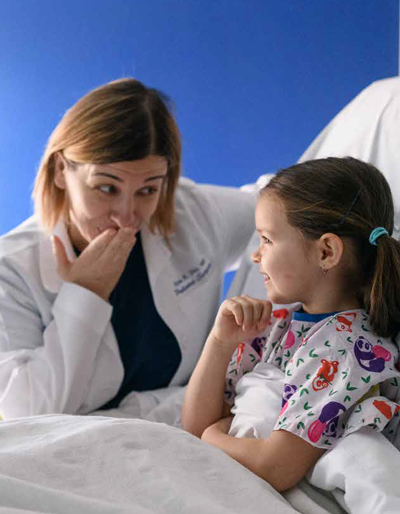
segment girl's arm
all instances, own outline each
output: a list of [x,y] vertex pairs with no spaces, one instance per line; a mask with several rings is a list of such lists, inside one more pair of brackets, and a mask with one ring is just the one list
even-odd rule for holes
[[219,448],[261,478],[265,480],[278,491],[282,492],[296,485],[316,463],[325,451],[310,444],[301,438],[285,430],[276,430],[266,439],[237,438],[227,435],[230,423],[228,417],[214,424],[204,431],[202,439],[207,442]]
[[203,352],[188,384],[182,415],[182,424],[184,429],[199,437],[203,434],[205,429],[230,413],[230,407],[223,402],[225,379],[227,368],[233,353],[239,342],[253,338],[260,334],[266,328],[270,318],[271,305],[268,301],[255,299],[248,296],[243,296],[224,301],[220,308],[213,328],[206,342]]
[[189,382],[183,408],[182,423],[184,428],[205,441],[218,447],[251,471],[268,482],[277,490],[281,492],[294,486],[321,457],[324,450],[315,447],[290,432],[283,430],[274,431],[271,436],[263,440],[232,437],[228,435],[231,419],[223,401],[223,395],[226,371],[233,352],[238,343],[255,337],[267,327],[271,311],[271,305],[268,301],[257,300],[247,296],[228,299],[221,305],[213,328],[207,341],[201,357]]
[[230,407],[223,400],[224,388],[226,371],[235,347],[224,345],[217,339],[211,333],[206,342],[204,349],[187,387],[182,413],[182,425],[185,430],[200,438],[205,429],[230,413]]

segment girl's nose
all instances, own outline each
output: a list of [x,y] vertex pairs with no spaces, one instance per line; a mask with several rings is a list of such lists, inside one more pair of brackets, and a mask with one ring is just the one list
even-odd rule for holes
[[260,261],[260,250],[258,247],[256,251],[252,253],[251,258],[252,262],[257,263],[261,262]]

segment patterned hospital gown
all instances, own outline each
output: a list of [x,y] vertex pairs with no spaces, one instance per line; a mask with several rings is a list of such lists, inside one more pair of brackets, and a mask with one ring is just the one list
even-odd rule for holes
[[311,315],[301,310],[299,304],[286,308],[274,309],[271,322],[263,335],[251,341],[239,344],[232,358],[227,371],[224,400],[232,406],[234,402],[236,384],[244,374],[254,372],[267,363],[278,367],[286,374],[282,394],[282,407],[273,430],[286,429],[319,448],[331,449],[338,439],[367,425],[384,432],[390,438],[394,435],[399,419],[400,406],[394,401],[400,380],[400,374],[395,367],[399,352],[396,345],[388,339],[376,337],[372,332],[367,313],[362,309],[322,315]]

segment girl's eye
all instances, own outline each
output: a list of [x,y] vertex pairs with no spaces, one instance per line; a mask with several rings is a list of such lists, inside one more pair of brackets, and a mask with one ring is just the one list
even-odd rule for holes
[[262,236],[262,242],[265,244],[270,244],[273,242],[270,239],[264,236]]
[[111,185],[102,185],[97,187],[98,190],[106,194],[115,194],[116,192],[117,191],[115,186]]

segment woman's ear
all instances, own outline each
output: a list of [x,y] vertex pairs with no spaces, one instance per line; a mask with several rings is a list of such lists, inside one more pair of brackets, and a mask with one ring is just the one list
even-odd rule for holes
[[318,241],[319,259],[319,263],[322,271],[326,272],[339,264],[342,258],[344,249],[343,242],[341,238],[335,234],[331,233],[327,233],[322,235]]
[[64,171],[65,173],[66,163],[64,157],[61,152],[56,152],[54,155],[54,181],[57,187],[61,189],[65,189],[66,187],[65,176]]

